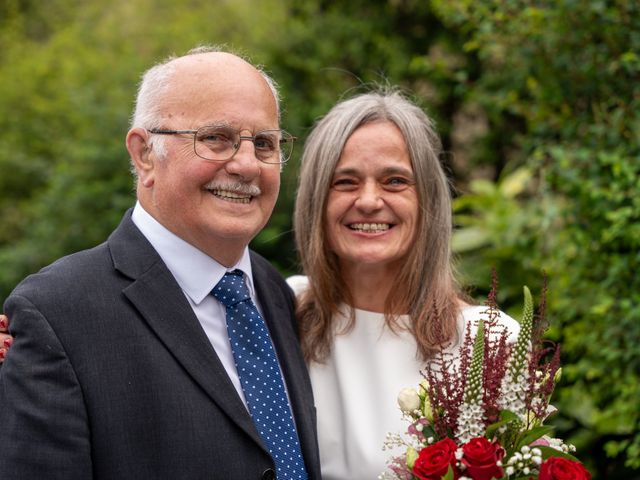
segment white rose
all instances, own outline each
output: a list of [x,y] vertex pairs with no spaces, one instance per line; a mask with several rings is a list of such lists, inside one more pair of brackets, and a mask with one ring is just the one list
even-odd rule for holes
[[416,410],[420,409],[420,398],[418,394],[415,389],[411,388],[405,388],[399,393],[398,398],[398,403],[401,409],[404,413],[411,414]]

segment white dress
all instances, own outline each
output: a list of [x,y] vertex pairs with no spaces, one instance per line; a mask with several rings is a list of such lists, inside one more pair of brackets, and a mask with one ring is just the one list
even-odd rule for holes
[[[322,475],[323,480],[373,480],[386,470],[386,460],[395,454],[382,449],[387,433],[403,433],[409,424],[403,419],[397,403],[397,395],[404,388],[417,386],[422,379],[420,372],[425,363],[416,357],[417,345],[412,335],[405,330],[395,334],[384,325],[384,314],[355,309],[356,320],[354,328],[348,334],[336,336],[328,359],[322,364],[313,362],[309,367],[317,411],[319,444]],[[466,322],[477,320],[486,306],[471,306],[464,309],[458,327],[463,336]],[[510,341],[515,341],[519,327],[518,322],[501,312],[500,321],[510,332]],[[296,276],[287,280],[297,294],[307,286],[306,277]],[[343,314],[338,322],[345,322],[347,318]]]

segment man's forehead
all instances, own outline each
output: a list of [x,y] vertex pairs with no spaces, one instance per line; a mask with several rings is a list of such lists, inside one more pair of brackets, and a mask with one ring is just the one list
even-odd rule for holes
[[171,92],[185,92],[177,97],[191,97],[198,94],[221,96],[243,95],[249,92],[270,96],[275,100],[274,94],[263,75],[254,67],[238,57],[228,54],[218,58],[219,52],[185,56],[182,62],[174,66],[173,73],[169,79],[170,88]]
[[224,52],[208,52],[203,53],[188,55],[174,60],[174,74],[182,77],[193,78],[203,81],[207,79],[223,81],[249,75],[257,79],[261,77],[259,71],[252,65],[246,61],[235,55]]
[[277,108],[273,95],[267,87],[256,87],[256,83],[239,82],[199,82],[192,79],[185,83],[176,82],[169,90],[168,94],[163,97],[160,109],[164,118],[185,128],[183,125],[188,124],[191,129],[207,124],[226,124],[238,129],[260,130],[278,128],[279,124]]

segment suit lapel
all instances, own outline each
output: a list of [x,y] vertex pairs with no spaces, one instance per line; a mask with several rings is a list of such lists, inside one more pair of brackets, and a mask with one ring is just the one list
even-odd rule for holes
[[190,376],[231,419],[263,448],[263,444],[250,416],[235,389],[188,302],[174,278],[153,248],[133,223],[128,212],[120,225],[108,240],[115,268],[131,278],[131,284],[123,290],[123,294],[129,299],[149,326]]

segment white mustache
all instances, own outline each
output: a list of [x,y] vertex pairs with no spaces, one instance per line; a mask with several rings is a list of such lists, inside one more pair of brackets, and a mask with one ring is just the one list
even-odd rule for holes
[[220,190],[233,192],[240,195],[257,196],[261,194],[260,188],[256,185],[249,183],[237,182],[231,183],[227,183],[214,180],[205,185],[206,190]]

